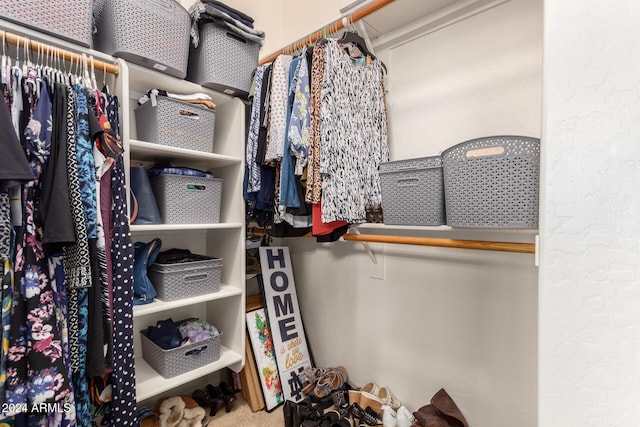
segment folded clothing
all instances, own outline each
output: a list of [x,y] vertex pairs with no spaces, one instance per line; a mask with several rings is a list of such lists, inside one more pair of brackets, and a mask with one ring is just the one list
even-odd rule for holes
[[200,27],[205,23],[212,22],[232,32],[242,38],[256,43],[260,46],[264,44],[265,35],[264,31],[257,30],[237,19],[210,3],[204,3],[200,0],[196,0],[189,10],[192,22],[191,36],[194,47],[198,48],[200,36]]
[[179,94],[173,93],[160,89],[149,89],[143,96],[138,99],[138,104],[141,105],[151,100],[153,106],[157,105],[157,97],[162,96],[184,102],[188,103],[204,105],[206,107],[210,109],[215,109],[215,105],[213,102],[213,98],[206,93],[196,92],[188,94]]
[[182,334],[171,318],[157,321],[156,325],[148,327],[145,332],[146,337],[148,338],[161,348],[167,350],[179,347],[184,341]]
[[149,177],[153,177],[161,175],[178,175],[198,177],[205,178],[214,178],[213,173],[199,170],[191,168],[181,167],[174,167],[167,163],[157,163],[152,166],[148,171]]
[[150,340],[163,349],[168,350],[195,343],[212,338],[220,334],[217,328],[209,323],[195,318],[191,318],[175,322],[171,318],[157,321],[156,326],[149,326],[144,333]]
[[174,264],[192,262],[215,259],[216,258],[203,255],[193,254],[189,250],[183,249],[179,249],[175,248],[159,253],[155,261],[155,264]]
[[212,338],[220,334],[216,327],[203,320],[195,319],[188,319],[180,323],[178,327],[185,341],[183,345],[191,344]]
[[209,4],[222,12],[227,14],[233,18],[243,23],[249,27],[253,28],[254,19],[246,14],[223,3],[219,1],[215,0],[202,0],[203,3]]

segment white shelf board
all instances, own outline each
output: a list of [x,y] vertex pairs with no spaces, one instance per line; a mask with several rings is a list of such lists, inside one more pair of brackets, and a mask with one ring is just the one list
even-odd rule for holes
[[469,228],[453,227],[444,225],[440,226],[389,225],[377,223],[364,223],[350,226],[350,234],[361,234],[394,235],[418,237],[435,236],[453,239],[518,242],[527,243],[533,243],[538,233],[538,229],[483,228]]
[[196,161],[207,164],[210,167],[218,167],[242,163],[242,158],[212,153],[209,153],[157,144],[155,143],[131,139],[129,139],[129,146],[131,153],[131,159],[141,161],[152,161],[173,160]]
[[235,296],[242,295],[242,289],[227,285],[221,285],[219,292],[170,301],[164,301],[156,299],[150,304],[135,306],[133,312],[134,318],[142,316],[165,311],[171,309],[197,304],[204,302],[223,299]]
[[171,231],[194,230],[221,229],[240,229],[243,225],[240,223],[219,223],[215,224],[161,224],[139,225],[130,225],[130,232],[156,232]]
[[242,362],[242,355],[222,345],[220,359],[217,361],[169,379],[164,378],[157,372],[141,357],[136,358],[135,362],[136,378],[136,400],[139,402],[146,400],[176,387],[199,379],[204,376],[215,372],[235,364]]

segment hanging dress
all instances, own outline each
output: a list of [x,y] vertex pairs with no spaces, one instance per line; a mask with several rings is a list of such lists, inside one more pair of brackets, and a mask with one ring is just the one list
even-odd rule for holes
[[381,205],[381,191],[378,170],[379,164],[389,160],[389,152],[387,138],[387,121],[384,92],[382,84],[382,66],[380,61],[376,59],[369,64],[362,64],[350,57],[334,39],[328,39],[326,45],[325,70],[321,94],[322,98],[320,117],[320,171],[322,178],[322,223],[341,220],[351,223],[366,223],[368,210],[379,209]]
[[11,333],[8,353],[6,390],[5,394],[6,402],[21,405],[33,403],[50,403],[62,401],[71,392],[68,380],[68,373],[63,360],[61,335],[55,312],[55,300],[49,276],[49,272],[42,245],[42,231],[39,213],[39,199],[42,185],[40,181],[48,158],[51,133],[51,104],[48,85],[43,81],[40,98],[25,131],[27,156],[35,179],[24,185],[22,194],[24,207],[23,216],[23,225],[17,236],[17,242],[13,307],[11,315]]

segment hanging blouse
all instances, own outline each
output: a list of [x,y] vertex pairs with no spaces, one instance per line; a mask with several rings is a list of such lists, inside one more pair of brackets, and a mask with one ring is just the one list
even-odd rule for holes
[[325,45],[317,44],[314,47],[312,59],[312,68],[310,94],[310,130],[308,156],[308,163],[306,189],[306,202],[316,204],[320,203],[322,183],[320,173],[320,116],[321,94],[325,65]]
[[262,99],[261,95],[264,72],[268,65],[262,65],[256,69],[254,97],[252,104],[247,145],[246,150],[246,163],[248,178],[246,191],[250,193],[259,191],[260,187],[260,167],[256,162],[256,158],[258,146],[258,138],[260,126],[260,113],[262,106]]
[[374,60],[368,65],[363,65],[358,61],[354,61],[339,45],[337,40],[329,39],[326,44],[325,74],[323,79],[320,130],[320,171],[322,175],[322,222],[342,220],[352,223],[367,222],[367,209],[380,207],[381,203],[380,181],[378,171],[379,164],[389,160],[389,152],[387,142],[387,123],[384,93],[382,82],[382,67],[379,60]]
[[310,91],[309,87],[310,83],[306,55],[304,55],[301,60],[295,90],[295,98],[293,103],[288,133],[288,137],[291,145],[291,152],[296,156],[295,175],[302,175],[303,169],[307,164],[310,130],[310,110],[309,106],[310,100]]
[[282,158],[286,133],[288,86],[289,67],[293,58],[289,55],[281,55],[276,58],[273,65],[269,103],[269,125],[267,137],[267,144],[265,158],[265,163],[274,163],[279,162]]

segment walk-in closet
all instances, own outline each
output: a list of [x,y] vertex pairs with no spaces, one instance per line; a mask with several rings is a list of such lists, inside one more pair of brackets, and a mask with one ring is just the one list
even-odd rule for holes
[[507,427],[638,426],[640,328],[639,183],[640,93],[640,7],[634,1],[506,0],[58,0],[0,0],[0,210],[1,345],[0,350],[0,426],[72,426]]

